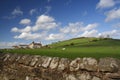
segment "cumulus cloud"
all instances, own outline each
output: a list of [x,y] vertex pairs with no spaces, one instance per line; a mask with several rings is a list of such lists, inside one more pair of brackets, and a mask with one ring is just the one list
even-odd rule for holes
[[24,32],[22,33],[18,36],[14,36],[14,38],[19,39],[27,39],[25,40],[32,39],[36,39],[40,37],[40,35],[36,33],[32,34],[30,33]]
[[[42,15],[38,17],[36,21],[34,26],[26,26],[26,27],[22,29],[18,29],[17,27],[12,28],[11,31],[14,32],[24,32],[37,31],[42,29],[43,30],[47,30],[52,29],[58,26],[59,25],[55,22],[54,18],[50,17],[51,16]],[[30,24],[31,20],[27,19],[24,19],[20,21],[20,24]]]
[[23,19],[18,23],[25,25],[27,25],[31,23],[31,20],[29,19]]
[[[51,40],[61,40],[70,38],[77,37],[78,35],[87,37],[94,36],[95,33],[97,33],[97,30],[94,29],[99,25],[96,23],[86,25],[82,22],[69,23],[67,26],[61,27],[57,27],[60,26],[55,20],[53,17],[45,15],[40,15],[37,19],[34,25],[32,26],[27,26],[21,29],[17,28],[18,27],[13,27],[11,30],[11,32],[17,32],[21,34],[14,36],[15,39],[21,39],[30,40],[35,39],[48,40],[46,41]],[[25,22],[27,23],[25,24],[30,23],[23,20],[20,21],[23,25],[22,21]],[[51,31],[52,29],[52,33]],[[57,30],[59,31],[56,31]]]
[[105,20],[106,22],[111,21],[115,19],[120,19],[120,8],[118,9],[114,9],[107,12],[106,15],[107,16]]
[[65,27],[60,29],[61,32],[64,33],[69,33],[74,34],[72,33],[77,33],[89,30],[96,28],[98,25],[97,23],[89,24],[87,26],[83,26],[85,25],[81,22],[78,22],[74,23],[69,23],[68,26]]
[[42,31],[44,32],[38,33],[27,32],[23,32],[19,35],[14,36],[15,39],[21,39],[30,40],[41,39],[41,40],[46,37],[46,32]]
[[79,32],[81,27],[83,27],[83,23],[81,22],[77,22],[75,23],[69,23],[68,26],[66,26],[60,29],[60,32],[65,33],[78,33]]
[[31,27],[32,26],[26,26],[26,27],[22,29],[18,29],[17,27],[12,28],[11,31],[14,32],[21,32],[19,33],[26,32],[30,32],[32,30]]
[[98,36],[103,37],[107,37],[109,35],[111,37],[113,37],[120,36],[120,31],[118,30],[113,30],[109,31],[106,31],[98,34]]
[[4,48],[2,49],[7,48],[11,48],[13,46],[18,44],[18,42],[0,42],[0,48]]
[[55,22],[54,18],[46,15],[42,15],[40,16],[39,16],[35,24],[32,29],[34,30],[32,31],[37,31],[41,29],[47,30],[52,29],[58,26],[59,25]]
[[78,36],[81,37],[96,37],[98,32],[99,31],[92,29],[94,30],[86,31],[80,35]]
[[14,9],[12,13],[12,15],[23,15],[23,11],[18,7]]
[[64,39],[64,34],[60,33],[56,34],[51,33],[53,34],[49,34],[48,38],[47,36],[46,39],[47,40],[60,40]]
[[99,0],[101,1],[97,4],[97,8],[101,8],[101,9],[105,8],[109,8],[114,6],[116,4],[115,0]]
[[94,24],[89,24],[85,27],[82,28],[83,31],[87,31],[95,28],[98,26],[98,23],[92,23]]
[[30,15],[34,15],[32,14],[37,13],[37,10],[35,9],[31,9],[29,12]]
[[[56,28],[58,25],[55,21],[54,18],[46,15],[42,15],[38,17],[34,25],[32,26],[27,26],[21,29],[17,28],[18,27],[13,27],[11,30],[11,32],[19,32],[20,34],[13,37],[16,39],[28,39],[26,40],[31,39],[41,39],[39,38],[44,37],[44,39],[48,36],[44,36],[47,34],[45,33],[52,29]],[[31,22],[31,21],[27,19],[24,19],[20,21],[20,24],[27,24]],[[40,29],[40,33],[39,31]]]

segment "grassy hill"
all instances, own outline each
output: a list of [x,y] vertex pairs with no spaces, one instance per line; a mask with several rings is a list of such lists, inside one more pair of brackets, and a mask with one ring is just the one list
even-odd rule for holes
[[120,46],[120,40],[116,39],[106,38],[76,38],[72,39],[63,41],[61,41],[48,45],[54,47],[54,48],[57,47],[55,48],[59,47],[57,48],[62,47],[72,47],[70,48],[77,47],[103,47],[101,46],[106,47],[104,46],[108,47],[106,46],[111,47],[116,46]]
[[[47,45],[52,48],[33,49],[20,49],[10,50],[6,52],[16,53],[31,54],[36,54],[49,56],[62,57],[73,58],[71,59],[78,57],[92,57],[96,58],[107,57],[111,57],[120,58],[120,40],[116,39],[106,38],[75,38],[73,39],[62,41],[57,42]],[[64,47],[64,51],[63,49]]]

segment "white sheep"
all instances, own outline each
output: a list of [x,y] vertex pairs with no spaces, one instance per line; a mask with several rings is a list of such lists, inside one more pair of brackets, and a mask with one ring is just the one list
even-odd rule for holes
[[65,50],[67,48],[62,48],[62,50]]

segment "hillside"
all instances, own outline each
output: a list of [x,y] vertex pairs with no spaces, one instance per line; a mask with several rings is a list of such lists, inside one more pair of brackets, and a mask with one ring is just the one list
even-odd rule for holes
[[79,47],[103,47],[101,46],[106,47],[104,46],[109,47],[111,47],[120,46],[120,40],[118,39],[104,38],[87,38],[81,37],[83,38],[74,38],[69,40],[61,41],[48,45],[54,48],[65,47],[72,47],[70,48]]
[[119,58],[120,60],[120,40],[116,39],[106,38],[103,39],[99,38],[76,38],[72,39],[63,41],[56,42],[48,45],[48,46],[42,48],[36,49],[20,49],[4,50],[0,51],[0,52],[5,53],[13,53],[28,54],[36,54],[44,56],[60,57],[75,59],[73,58],[80,57],[93,57],[98,59],[101,58],[106,57],[110,57]]

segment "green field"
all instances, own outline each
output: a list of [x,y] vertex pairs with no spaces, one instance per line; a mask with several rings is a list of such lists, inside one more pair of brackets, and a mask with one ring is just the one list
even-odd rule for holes
[[[93,57],[99,59],[97,58],[106,57],[112,57],[119,58],[120,60],[120,40],[116,39],[104,38],[105,39],[95,38],[75,38],[73,39],[62,41],[57,42],[47,45],[52,48],[44,48],[46,47],[39,49],[19,49],[5,50],[1,50],[1,52],[8,53],[13,53],[28,54],[36,54],[44,56],[49,56],[62,57],[69,58],[73,59],[77,57]],[[65,48],[65,50],[61,50],[64,48]]]

